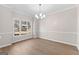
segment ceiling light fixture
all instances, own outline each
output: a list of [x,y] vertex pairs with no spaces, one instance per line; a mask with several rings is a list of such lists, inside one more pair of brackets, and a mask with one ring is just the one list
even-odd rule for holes
[[35,14],[35,18],[38,19],[43,19],[47,16],[46,15],[42,13],[42,4],[40,4],[38,5],[39,11],[39,13],[37,14]]

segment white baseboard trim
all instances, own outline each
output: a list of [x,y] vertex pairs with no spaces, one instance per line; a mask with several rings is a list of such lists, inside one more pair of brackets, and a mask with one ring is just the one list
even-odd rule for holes
[[1,45],[0,48],[6,47],[11,45],[13,44],[8,44],[4,45]]
[[66,44],[74,46],[78,47],[77,46],[77,44],[73,44],[68,42],[60,41],[53,39],[46,38],[44,37],[40,37],[40,38],[48,40],[57,42]]
[[28,36],[27,38],[22,38],[18,39],[17,37],[18,40],[13,39],[13,42],[11,43],[21,42],[19,41],[27,40],[32,38],[32,36]]

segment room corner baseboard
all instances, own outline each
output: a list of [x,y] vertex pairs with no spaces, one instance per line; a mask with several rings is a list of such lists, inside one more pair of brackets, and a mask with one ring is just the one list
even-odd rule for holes
[[69,45],[74,46],[78,47],[77,46],[77,44],[73,44],[68,42],[60,41],[53,39],[46,38],[42,37],[39,38],[44,39],[57,42]]
[[13,44],[8,44],[4,45],[1,45],[0,48],[6,47],[11,45]]

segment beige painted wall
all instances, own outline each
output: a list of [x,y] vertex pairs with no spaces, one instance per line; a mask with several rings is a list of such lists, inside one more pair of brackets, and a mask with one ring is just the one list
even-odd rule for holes
[[21,14],[17,13],[14,11],[10,9],[0,5],[0,47],[3,47],[11,44],[12,43],[17,42],[15,41],[20,41],[24,39],[32,38],[32,33],[22,36],[18,36],[18,37],[13,36],[13,22],[14,18],[18,18],[23,20],[24,19],[31,22],[31,26],[32,24],[31,18],[26,15],[27,16],[25,16]]
[[40,32],[39,30],[40,34],[40,37],[45,39],[49,39],[50,40],[64,43],[72,45],[76,45],[77,43],[77,33],[76,35],[77,31],[77,12],[75,7],[71,8],[68,9],[64,10],[63,10],[59,12],[57,12],[53,14],[54,13],[49,13],[49,15],[47,15],[46,19],[40,20]]

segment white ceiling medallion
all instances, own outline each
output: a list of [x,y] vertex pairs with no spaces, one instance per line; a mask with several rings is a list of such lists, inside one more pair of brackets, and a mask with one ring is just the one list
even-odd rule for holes
[[42,5],[40,4],[38,5],[39,11],[39,13],[37,14],[35,14],[35,18],[38,19],[43,19],[47,16],[46,15],[42,13]]

